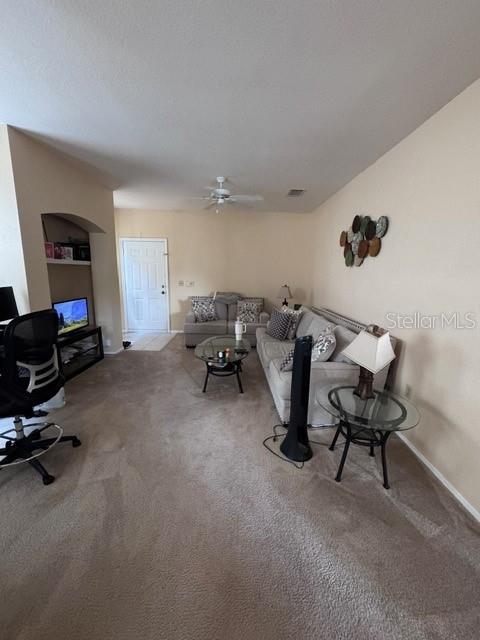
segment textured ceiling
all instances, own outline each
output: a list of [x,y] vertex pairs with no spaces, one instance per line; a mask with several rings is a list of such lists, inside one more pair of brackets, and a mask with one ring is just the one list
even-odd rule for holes
[[[0,0],[0,120],[22,129],[111,175],[119,186],[115,196],[117,206],[179,209],[201,206],[185,197],[202,194],[202,188],[220,174],[230,176],[236,192],[262,194],[266,200],[259,208],[276,211],[310,211],[480,76],[480,2],[476,0],[239,0],[188,1],[128,0]],[[291,187],[307,189],[302,199],[288,199],[284,196]]]

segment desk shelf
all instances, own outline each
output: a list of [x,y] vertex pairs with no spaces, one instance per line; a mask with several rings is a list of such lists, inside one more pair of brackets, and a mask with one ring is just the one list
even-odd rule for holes
[[91,261],[84,260],[62,259],[57,259],[47,258],[46,260],[47,264],[68,265],[86,266],[90,266],[91,265]]
[[66,380],[69,380],[104,358],[104,353],[101,327],[93,326],[89,326],[67,334],[59,336],[57,344],[60,369]]

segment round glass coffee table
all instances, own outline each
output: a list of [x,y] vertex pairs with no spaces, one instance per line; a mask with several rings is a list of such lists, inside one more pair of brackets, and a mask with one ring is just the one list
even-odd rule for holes
[[371,457],[376,447],[381,447],[384,488],[389,489],[386,455],[386,444],[392,432],[408,430],[416,426],[420,419],[420,414],[414,405],[407,399],[388,391],[374,391],[375,397],[364,401],[354,393],[355,386],[341,386],[337,384],[319,388],[316,393],[316,400],[322,408],[340,421],[329,449],[333,451],[339,436],[343,435],[345,439],[345,444],[341,460],[335,480],[340,483],[349,448],[351,443],[369,447]]
[[206,392],[209,376],[226,377],[236,375],[239,388],[239,392],[243,394],[243,389],[240,374],[242,370],[242,362],[249,354],[251,347],[249,343],[246,339],[236,340],[234,336],[216,336],[207,339],[198,344],[195,348],[195,356],[205,362],[207,369],[206,377],[203,388],[203,393]]

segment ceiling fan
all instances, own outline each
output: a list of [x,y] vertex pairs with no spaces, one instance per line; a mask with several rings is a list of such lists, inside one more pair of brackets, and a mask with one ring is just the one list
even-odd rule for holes
[[263,197],[260,195],[237,195],[233,194],[224,186],[227,179],[222,176],[218,176],[216,179],[217,186],[204,187],[210,191],[209,195],[193,199],[201,199],[208,202],[207,206],[203,209],[209,209],[215,207],[216,213],[219,213],[221,208],[225,205],[244,204],[263,201]]

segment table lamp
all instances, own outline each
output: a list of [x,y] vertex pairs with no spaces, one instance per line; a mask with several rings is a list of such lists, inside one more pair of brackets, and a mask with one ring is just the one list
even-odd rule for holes
[[375,397],[372,387],[374,374],[376,374],[388,365],[396,357],[392,347],[389,333],[375,325],[371,325],[365,330],[360,332],[356,337],[341,353],[347,357],[355,363],[360,365],[360,372],[358,384],[353,393],[358,396],[363,400]]
[[13,287],[9,286],[0,287],[0,322],[4,321],[9,320],[18,316],[18,311],[16,303],[14,294]]
[[282,299],[283,297],[283,306],[288,306],[288,299],[291,299],[292,297],[289,286],[285,284],[281,286],[277,295],[277,298]]

